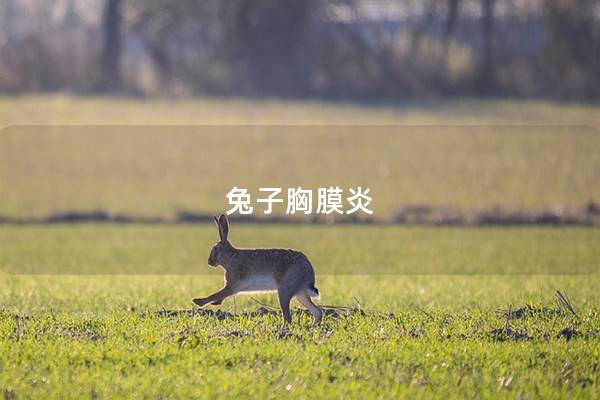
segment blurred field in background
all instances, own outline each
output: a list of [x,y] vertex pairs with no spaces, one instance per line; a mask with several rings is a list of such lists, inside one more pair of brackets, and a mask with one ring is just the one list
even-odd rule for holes
[[[600,272],[597,262],[600,257],[600,230],[574,227],[560,229],[547,227],[465,228],[449,227],[353,226],[244,225],[233,224],[231,238],[234,244],[243,247],[271,247],[296,248],[306,252],[319,275],[366,274],[577,274]],[[97,225],[92,224],[68,225],[49,226],[3,226],[0,232],[0,271],[16,274],[181,274],[223,275],[221,268],[207,268],[207,259],[210,246],[219,239],[213,224],[191,226]]]
[[139,98],[56,95],[21,95],[17,96],[0,96],[0,127],[19,124],[90,125],[104,124],[117,125],[123,124],[146,125],[237,125],[340,124],[344,125],[433,124],[509,124],[584,125],[600,127],[599,107],[593,103],[567,103],[544,100],[475,99],[426,100],[396,103],[376,102],[366,103],[347,101],[330,102],[313,100],[294,100],[259,98],[255,99],[206,97],[188,98]]
[[[402,206],[419,204],[465,208],[498,205],[511,208],[576,207],[600,198],[600,133],[593,127],[600,126],[598,108],[530,102],[444,102],[430,105],[365,107],[360,105],[307,102],[280,102],[237,100],[179,100],[174,102],[56,97],[28,97],[0,101],[0,124],[5,127],[0,134],[0,216],[38,216],[55,212],[100,210],[136,215],[167,216],[182,209],[212,213],[223,211],[226,193],[234,186],[248,188],[255,198],[260,187],[296,187],[370,187],[376,217],[388,218]],[[135,127],[54,128],[13,126],[18,125],[143,125]],[[237,127],[196,127],[183,125],[221,125],[241,125]],[[296,127],[319,124],[348,125],[333,127]],[[284,213],[285,207],[275,207],[275,213]],[[268,127],[242,125],[275,125]]]

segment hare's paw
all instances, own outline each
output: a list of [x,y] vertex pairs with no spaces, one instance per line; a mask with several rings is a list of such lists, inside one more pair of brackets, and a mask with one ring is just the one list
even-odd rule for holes
[[207,299],[203,298],[195,298],[194,300],[193,298],[193,303],[200,307],[202,307],[209,303],[208,302]]
[[212,302],[212,303],[209,304],[213,305],[221,305],[223,301],[222,298],[221,300],[217,300]]

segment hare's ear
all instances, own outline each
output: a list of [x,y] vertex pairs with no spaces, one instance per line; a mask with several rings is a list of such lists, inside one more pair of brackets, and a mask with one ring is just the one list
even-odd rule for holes
[[223,243],[227,242],[228,238],[229,226],[227,218],[225,214],[221,214],[217,222],[217,226],[218,224],[220,238]]

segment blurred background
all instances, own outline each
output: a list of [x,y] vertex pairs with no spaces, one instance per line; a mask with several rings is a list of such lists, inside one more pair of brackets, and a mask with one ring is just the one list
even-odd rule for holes
[[227,1],[155,0],[3,0],[0,4],[0,93],[11,94],[65,91],[80,94],[107,93],[136,96],[158,95],[169,96],[215,95],[228,96],[379,100],[404,100],[446,97],[482,96],[590,101],[600,98],[600,0],[343,0],[323,1],[233,0]]
[[[330,186],[371,188],[373,216],[357,219],[350,215],[289,218],[279,206],[271,217],[259,213],[233,222],[241,245],[299,247],[314,255],[321,272],[486,272],[582,272],[598,267],[598,232],[587,227],[600,225],[600,0],[224,0],[0,0],[0,270],[38,272],[126,271],[143,272],[206,271],[204,250],[216,239],[211,216],[231,208],[225,196],[234,186],[248,189],[254,200],[260,187],[317,189]],[[150,242],[163,254],[157,258],[147,250]],[[541,229],[538,225],[562,226],[558,229]],[[537,225],[519,230],[505,226]]]
[[82,219],[119,220],[136,217],[210,221],[210,215],[226,209],[225,195],[234,185],[256,191],[260,187],[364,186],[373,189],[375,220],[398,223],[467,224],[597,224],[600,217],[600,111],[600,0],[309,0],[285,2],[278,0],[1,0],[0,13],[0,222],[68,220],[84,212]]

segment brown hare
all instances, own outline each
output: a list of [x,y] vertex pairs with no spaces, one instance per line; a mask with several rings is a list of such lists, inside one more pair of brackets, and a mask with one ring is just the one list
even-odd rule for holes
[[292,319],[290,309],[290,301],[295,296],[299,302],[305,306],[313,316],[316,325],[320,322],[324,312],[312,302],[311,297],[319,297],[319,292],[315,286],[315,277],[313,268],[308,259],[304,254],[298,251],[287,249],[271,248],[244,249],[235,247],[228,241],[229,226],[226,215],[221,214],[219,218],[214,217],[219,232],[220,240],[212,249],[208,261],[210,267],[222,266],[225,271],[225,286],[217,292],[205,298],[197,298],[192,301],[200,307],[210,304],[216,305],[221,304],[225,298],[238,293],[264,291],[277,291],[285,324],[289,324]]

